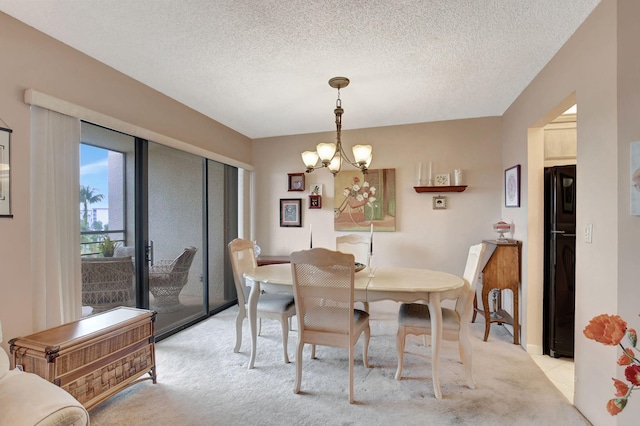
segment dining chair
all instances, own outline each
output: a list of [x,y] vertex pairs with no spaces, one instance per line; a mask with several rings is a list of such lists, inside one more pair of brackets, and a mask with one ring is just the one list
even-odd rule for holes
[[[370,337],[369,313],[354,308],[354,281],[355,259],[353,255],[321,248],[292,252],[291,257],[292,276],[298,324],[298,341],[296,361],[296,379],[294,393],[299,393],[301,385],[302,371],[302,353],[305,344],[349,348],[349,402],[353,404],[354,349],[360,336],[364,331],[363,354],[363,365],[368,368],[368,348]],[[315,351],[312,351],[312,358],[315,358]]]
[[[345,253],[353,254],[355,258],[355,262],[360,263],[364,265],[368,265],[368,259],[370,252],[370,246],[371,240],[363,235],[353,234],[347,234],[336,237],[336,250]],[[369,305],[366,301],[362,303],[365,311],[369,312]]]
[[[244,275],[245,271],[255,268],[257,264],[253,241],[237,238],[228,244],[228,248],[233,272],[237,295],[239,309],[236,321],[236,343],[234,349],[235,354],[239,352],[242,340],[242,324],[247,315],[247,306],[250,290],[245,281]],[[288,344],[289,320],[296,312],[294,298],[291,294],[269,293],[259,294],[257,305],[257,318],[268,318],[278,320],[281,324],[284,359],[284,363],[289,363],[288,352],[287,348]]]
[[[470,247],[463,276],[464,285],[458,294],[454,309],[442,307],[442,340],[458,341],[460,358],[464,366],[468,385],[471,389],[475,389],[475,383],[472,372],[472,357],[471,344],[469,336],[469,323],[472,317],[473,303],[480,271],[480,263],[485,250],[485,244],[481,243]],[[403,303],[400,307],[398,317],[397,345],[398,363],[395,379],[400,380],[402,374],[404,349],[407,335],[431,335],[431,320],[428,305],[419,303]]]

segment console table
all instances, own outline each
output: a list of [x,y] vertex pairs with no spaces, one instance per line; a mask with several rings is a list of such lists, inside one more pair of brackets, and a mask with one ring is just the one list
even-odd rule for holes
[[24,371],[34,373],[64,389],[77,399],[88,410],[123,389],[140,381],[150,379],[156,384],[156,377],[154,324],[156,312],[126,307],[119,307],[101,313],[9,341],[11,356],[11,368],[21,365]]
[[[482,288],[481,292],[482,302],[482,309],[478,308],[477,292],[474,301],[474,310],[472,322],[475,322],[476,316],[479,312],[485,319],[485,328],[484,341],[487,341],[490,329],[490,324],[495,322],[499,324],[509,324],[513,326],[514,334],[514,344],[519,344],[519,287],[521,280],[521,252],[522,242],[514,240],[501,241],[495,240],[484,240],[486,247],[485,259],[488,259],[482,270]],[[512,290],[513,296],[513,316],[502,308],[501,290]],[[492,289],[499,289],[496,310],[493,318],[489,309],[489,294]]]

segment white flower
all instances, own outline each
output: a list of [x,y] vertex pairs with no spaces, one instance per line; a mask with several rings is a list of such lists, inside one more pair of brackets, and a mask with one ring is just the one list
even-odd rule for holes
[[360,190],[360,186],[356,183],[355,183],[352,188],[353,191],[358,192]]

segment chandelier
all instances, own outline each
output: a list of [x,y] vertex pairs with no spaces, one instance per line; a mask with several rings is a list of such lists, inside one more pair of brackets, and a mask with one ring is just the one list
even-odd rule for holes
[[[319,143],[316,147],[316,151],[306,151],[301,154],[304,163],[306,167],[306,172],[310,173],[316,169],[322,167],[327,167],[334,176],[340,171],[343,162],[346,162],[366,173],[369,166],[372,160],[372,145],[355,145],[352,149],[354,161],[351,161],[344,151],[341,140],[342,115],[344,111],[341,105],[340,93],[340,89],[346,87],[350,82],[348,78],[344,77],[334,77],[329,80],[329,85],[338,90],[338,96],[336,102],[336,108],[334,109],[336,128],[336,143]],[[318,160],[321,160],[318,166]]]

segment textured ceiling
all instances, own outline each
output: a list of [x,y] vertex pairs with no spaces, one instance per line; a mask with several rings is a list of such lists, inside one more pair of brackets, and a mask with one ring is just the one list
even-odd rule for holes
[[337,93],[327,83],[332,76],[347,76],[352,83],[341,91],[345,129],[501,115],[593,10],[601,0],[263,0],[0,0],[0,10],[251,138],[334,130],[333,110]]

